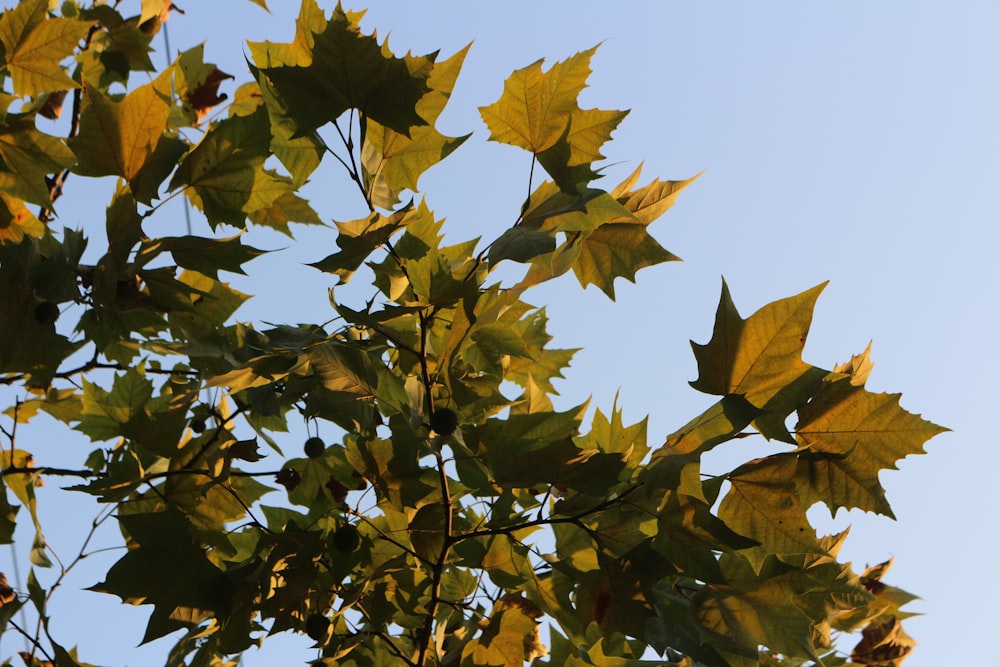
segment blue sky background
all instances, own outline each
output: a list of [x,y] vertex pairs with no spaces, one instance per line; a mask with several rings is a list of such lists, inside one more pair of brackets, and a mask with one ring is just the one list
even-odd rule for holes
[[[588,398],[607,413],[617,395],[629,422],[649,414],[653,445],[713,402],[687,386],[697,373],[688,341],[709,339],[723,275],[742,314],[830,279],[816,310],[804,360],[828,368],[873,344],[872,391],[903,392],[902,406],[954,430],[930,441],[927,456],[911,457],[881,476],[898,521],[861,513],[813,514],[830,531],[854,526],[842,556],[860,568],[895,556],[889,581],[923,597],[906,629],[921,643],[906,667],[988,663],[996,627],[998,520],[998,413],[1000,246],[1000,131],[1000,4],[993,2],[718,2],[508,2],[345,2],[350,9],[370,8],[363,25],[389,37],[395,52],[441,50],[446,57],[475,40],[454,95],[438,126],[446,134],[476,133],[458,152],[422,178],[420,187],[453,243],[473,237],[493,238],[515,219],[526,189],[529,154],[491,143],[475,107],[495,102],[509,73],[544,56],[550,64],[601,42],[582,107],[632,108],[606,149],[608,189],[645,161],[644,178],[681,179],[708,170],[651,229],[661,243],[686,261],[642,270],[635,285],[618,280],[616,304],[592,287],[584,292],[571,276],[528,295],[527,301],[548,308],[554,347],[582,347],[559,390],[565,407]],[[255,260],[232,285],[255,296],[239,314],[243,320],[281,322],[324,321],[331,316],[325,293],[334,278],[301,265],[332,252],[336,235],[329,229],[296,227],[297,244],[263,229],[249,232],[248,244],[287,250]],[[73,590],[93,584],[118,555],[112,552],[75,572],[55,598],[54,635],[80,642],[80,658],[97,664],[153,664],[165,654],[169,639],[135,651],[148,610],[121,607],[115,598]],[[206,41],[206,58],[246,82],[243,40],[290,41],[298,2],[271,0],[271,15],[246,1],[181,2],[186,15],[173,15],[168,28],[173,51]],[[80,496],[61,502],[53,479],[39,497],[49,541],[72,556],[93,515]],[[359,200],[330,160],[304,192],[325,221],[349,219],[364,212]],[[107,196],[71,177],[59,205],[61,224],[101,236]],[[19,443],[43,462],[87,446],[41,418],[19,434]],[[150,220],[147,234],[178,233],[184,230],[184,209],[176,201]],[[770,451],[753,440],[743,440],[716,459],[720,468]],[[313,657],[304,636],[278,639],[283,665]],[[370,294],[360,274],[342,296]],[[247,665],[274,664],[274,652],[246,658]],[[0,646],[5,657],[21,644],[9,633]],[[157,39],[156,65],[164,63],[162,38]],[[115,528],[109,525],[99,537],[112,544]],[[208,230],[194,213],[194,232]]]

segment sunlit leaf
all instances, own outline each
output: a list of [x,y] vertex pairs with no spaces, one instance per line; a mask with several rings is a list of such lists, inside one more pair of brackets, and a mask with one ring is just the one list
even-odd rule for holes
[[757,570],[770,555],[803,554],[826,554],[805,514],[807,507],[802,504],[795,485],[797,462],[793,455],[776,455],[746,464],[729,475],[731,487],[719,507],[718,514],[731,529],[760,543],[760,547],[754,547],[741,552]]
[[706,344],[692,344],[698,364],[699,378],[690,384],[700,391],[716,395],[741,394],[756,407],[762,407],[771,399],[800,377],[810,371],[811,367],[800,359],[811,322],[814,304],[825,283],[797,295],[768,304],[746,319],[741,318],[731,299],[727,285],[723,283],[722,294],[718,308],[712,339]]
[[0,156],[4,170],[12,173],[12,180],[4,179],[3,188],[5,196],[19,199],[48,207],[52,207],[47,176],[72,165],[75,161],[75,156],[60,139],[37,131],[30,119],[17,119],[8,115],[7,124],[0,128]]
[[28,0],[4,12],[0,18],[0,39],[5,49],[6,66],[11,71],[15,94],[22,96],[33,96],[40,93],[77,87],[76,83],[61,69],[60,62],[70,57],[91,26],[88,22],[64,18],[49,18],[47,13],[49,6],[48,0]]
[[161,77],[131,92],[122,101],[116,101],[92,86],[87,86],[84,91],[84,105],[80,121],[80,133],[68,142],[78,156],[75,172],[88,176],[119,176],[131,181],[137,177],[142,169],[153,157],[163,136],[170,110],[169,77]]
[[289,181],[264,168],[264,164],[269,154],[269,136],[266,113],[262,109],[249,116],[236,116],[214,123],[200,143],[182,159],[168,187],[172,190],[178,187],[185,187],[188,196],[195,205],[204,212],[213,227],[223,223],[242,228],[248,215],[261,210],[270,208],[278,198],[292,192],[292,187]]
[[427,80],[429,91],[416,103],[416,111],[428,124],[410,128],[408,133],[402,133],[370,120],[365,135],[366,140],[361,153],[365,185],[373,205],[391,210],[398,202],[400,193],[407,189],[416,191],[419,177],[430,167],[441,161],[462,144],[470,135],[453,138],[439,133],[433,125],[449,99],[469,46],[450,58],[434,65]]

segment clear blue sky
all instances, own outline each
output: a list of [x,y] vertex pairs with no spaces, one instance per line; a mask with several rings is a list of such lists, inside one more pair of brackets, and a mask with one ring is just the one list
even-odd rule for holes
[[[607,411],[617,392],[631,422],[648,415],[654,444],[712,401],[686,386],[697,374],[688,341],[709,338],[723,275],[742,314],[830,279],[816,311],[805,360],[825,368],[848,359],[873,340],[872,391],[903,392],[902,406],[954,430],[930,441],[927,456],[912,457],[881,477],[899,521],[859,513],[837,516],[830,529],[854,525],[843,555],[859,568],[896,557],[889,581],[924,597],[907,629],[920,643],[906,667],[986,664],[998,622],[994,609],[1000,589],[996,575],[999,437],[991,421],[999,408],[1000,274],[1000,131],[1000,4],[986,0],[944,4],[926,1],[809,3],[601,2],[536,2],[344,2],[350,9],[370,8],[364,25],[390,37],[393,50],[450,54],[475,40],[441,128],[446,134],[476,133],[466,145],[421,180],[421,188],[452,240],[494,236],[515,218],[524,193],[529,157],[513,148],[490,144],[475,107],[495,101],[509,72],[544,57],[551,63],[602,42],[582,105],[633,109],[607,147],[609,188],[644,160],[646,177],[677,179],[708,171],[651,230],[663,245],[686,260],[641,271],[636,286],[619,280],[617,304],[567,278],[528,297],[531,303],[548,306],[555,347],[583,347],[560,390],[567,406],[588,398]],[[326,320],[328,277],[299,264],[321,258],[334,246],[332,231],[296,229],[300,244],[250,264],[251,276],[232,283],[256,296],[241,313],[242,319],[297,322]],[[298,2],[271,0],[272,15],[243,0],[180,3],[187,15],[172,17],[168,32],[175,51],[206,41],[206,57],[245,82],[244,40],[289,41]],[[139,640],[147,608],[119,610],[113,598],[71,591],[100,578],[92,570],[73,577],[56,599],[79,614],[64,626],[80,639],[82,659],[94,663],[151,664],[168,649],[165,641],[150,650],[121,652]],[[330,165],[305,191],[323,219],[350,219],[360,211],[349,189],[330,185],[339,174]],[[70,178],[61,223],[100,235],[105,200],[88,199]],[[150,234],[182,231],[183,210],[176,207],[153,218]],[[284,665],[311,657],[300,638],[281,642]],[[264,249],[290,246],[284,237],[252,231],[247,242]],[[137,618],[107,642],[109,618]],[[39,425],[32,432],[39,438],[65,438],[65,433]],[[46,521],[50,542],[59,539],[59,515]],[[246,665],[274,664],[266,654],[248,657]],[[753,458],[764,450],[746,450],[733,458]],[[13,648],[14,637],[4,637],[4,656]],[[53,448],[85,446],[63,440]]]

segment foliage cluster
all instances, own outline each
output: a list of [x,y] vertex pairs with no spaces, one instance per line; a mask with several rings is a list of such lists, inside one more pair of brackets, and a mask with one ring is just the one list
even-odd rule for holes
[[[880,582],[887,563],[858,574],[836,557],[846,535],[818,536],[805,514],[814,503],[893,516],[877,476],[943,429],[901,409],[898,396],[867,391],[868,351],[828,370],[801,360],[820,285],[741,317],[724,286],[711,341],[693,345],[700,375],[691,385],[719,401],[651,448],[645,422],[625,424],[617,404],[609,410],[555,409],[555,385],[575,351],[550,347],[546,312],[524,300],[531,288],[569,273],[615,298],[615,280],[675,257],[650,236],[649,227],[693,180],[640,182],[639,170],[608,190],[597,187],[602,148],[627,112],[579,107],[594,48],[545,68],[540,61],[512,73],[495,103],[479,108],[492,141],[520,147],[547,177],[511,208],[515,222],[495,240],[447,243],[427,201],[410,199],[422,173],[455,151],[467,137],[446,137],[434,127],[450,97],[466,53],[399,56],[359,26],[360,14],[303,0],[293,42],[248,44],[249,79],[225,106],[219,86],[231,79],[192,48],[158,72],[149,58],[152,38],[171,14],[170,0],[144,0],[136,17],[121,13],[119,3],[23,0],[0,16],[0,381],[17,397],[4,411],[0,541],[12,542],[18,509],[25,507],[35,527],[26,591],[2,586],[0,623],[32,640],[26,664],[84,665],[49,629],[52,595],[88,546],[47,585],[40,571],[54,560],[38,518],[34,488],[44,478],[66,477],[103,507],[94,528],[114,516],[127,549],[93,590],[152,607],[144,641],[175,635],[168,665],[226,665],[276,632],[302,632],[317,646],[317,664],[486,666],[535,660],[556,665],[896,665],[913,646],[899,625],[911,595]],[[371,214],[336,224],[335,250],[312,265],[342,285],[364,266],[375,276],[370,301],[346,305],[330,289],[331,323],[257,326],[232,319],[246,297],[221,279],[263,253],[236,236],[148,236],[143,227],[170,198],[185,196],[212,228],[263,226],[289,233],[289,223],[323,224],[299,191],[324,159],[338,161]],[[52,228],[62,187],[107,177],[117,180],[102,232]],[[35,460],[16,427],[44,412],[98,444],[84,461]],[[750,437],[789,445],[717,477],[700,473],[701,456],[726,442]],[[301,451],[281,436],[296,418],[343,435],[338,443],[311,437]],[[67,138],[42,131],[68,98],[71,106]],[[858,632],[862,637],[849,656],[834,650],[833,637]],[[40,619],[35,631],[14,620],[22,606]],[[647,664],[649,648],[665,658]],[[96,262],[81,263],[88,245]]]

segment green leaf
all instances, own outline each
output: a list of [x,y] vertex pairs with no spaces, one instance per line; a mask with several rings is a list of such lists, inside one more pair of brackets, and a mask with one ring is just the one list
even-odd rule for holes
[[269,207],[256,210],[249,215],[249,219],[253,224],[271,228],[291,237],[288,224],[292,222],[301,224],[322,226],[324,224],[316,213],[306,200],[291,192],[287,192],[278,196]]
[[[808,485],[804,485],[803,501],[811,502],[823,501],[834,514],[839,507],[862,509],[892,515],[878,479],[880,470],[896,469],[896,462],[910,454],[924,454],[923,443],[947,429],[906,411],[899,404],[900,394],[872,393],[857,384],[857,375],[830,379],[811,401],[799,410],[799,421],[795,428],[796,438],[804,449],[801,466],[810,473]],[[859,361],[858,367],[866,375],[866,363]]]
[[528,488],[539,484],[548,485],[559,484],[586,494],[602,497],[619,484],[618,474],[624,469],[624,456],[620,453],[604,453],[594,449],[583,450],[573,442],[577,430],[581,411],[585,406],[563,413],[537,413],[512,415],[505,421],[491,418],[485,425],[472,429],[466,440],[485,461],[498,486]]
[[136,545],[107,572],[105,580],[89,588],[94,591],[113,594],[130,604],[153,604],[154,610],[149,620],[143,642],[148,642],[181,628],[192,627],[207,618],[224,615],[231,607],[233,596],[233,584],[206,556],[200,545],[193,539],[190,525],[179,511],[171,509],[162,512],[119,515],[118,520]]
[[[357,23],[358,17],[346,13],[338,6],[325,26],[320,30],[311,21],[308,29],[311,33],[307,39],[311,44],[298,51],[308,53],[308,62],[295,65],[272,66],[259,60],[257,64],[286,103],[290,114],[298,126],[297,136],[307,135],[325,124],[336,120],[349,109],[355,109],[367,118],[408,137],[410,127],[428,124],[416,111],[416,105],[427,91],[428,65],[433,62],[433,56],[396,58],[385,44],[379,44],[375,36],[362,34]],[[266,54],[271,55],[271,47],[266,47]]]
[[[738,395],[730,395],[725,397],[676,432],[668,436],[661,451],[673,455],[703,453],[720,444],[738,436],[750,423],[759,412],[754,406]],[[658,451],[653,458],[657,458]]]
[[165,251],[169,251],[179,266],[199,272],[216,280],[218,271],[223,270],[246,275],[241,265],[267,252],[248,246],[244,246],[241,241],[241,234],[223,239],[215,239],[192,236],[174,237],[162,237],[145,243],[140,255],[153,256]]
[[703,345],[692,342],[700,376],[690,384],[697,390],[716,395],[741,394],[756,407],[761,407],[813,368],[800,359],[812,317],[814,304],[826,282],[798,295],[767,304],[745,320],[741,318],[731,299],[727,285],[723,282],[722,294],[718,308],[712,340]]
[[533,265],[519,286],[524,288],[553,278],[573,269],[581,285],[595,284],[614,300],[614,278],[624,277],[632,281],[638,269],[665,261],[675,261],[679,258],[665,250],[648,234],[646,227],[672,206],[678,194],[701,174],[685,181],[669,182],[654,181],[633,191],[642,166],[609,193],[593,190],[584,191],[574,196],[554,191],[550,184],[543,184],[531,195],[521,224],[531,229],[538,227],[549,232],[566,232],[566,240],[550,255],[541,255],[532,259]]
[[592,109],[588,110],[577,109],[571,113],[569,124],[563,135],[555,145],[538,154],[538,161],[564,192],[577,192],[580,186],[600,177],[599,172],[593,170],[592,163],[605,157],[600,151],[603,144],[610,140],[611,134],[629,112],[624,111]]
[[580,243],[577,258],[573,265],[573,270],[581,286],[596,285],[611,299],[615,300],[614,279],[621,276],[634,283],[636,272],[642,268],[669,261],[679,261],[677,257],[660,246],[647,231],[644,224],[616,223],[603,225],[584,237]]
[[572,195],[584,184],[600,176],[591,167],[592,163],[605,157],[599,151],[628,111],[584,110],[578,107],[577,98],[590,74],[590,60],[597,46],[554,65],[543,73],[541,60],[513,73],[504,84],[504,91],[499,100],[490,106],[480,107],[481,116],[491,131],[490,140],[522,147],[533,153],[561,190]]
[[170,313],[169,318],[171,325],[178,326],[184,333],[183,337],[199,345],[204,344],[204,348],[190,351],[192,359],[207,356],[217,361],[219,357],[227,354],[228,346],[223,333],[218,330],[233,314],[250,297],[231,288],[227,285],[195,271],[184,271],[178,280],[199,293],[200,297],[195,300],[190,309]]
[[722,582],[726,579],[718,564],[718,553],[749,549],[758,546],[757,541],[738,533],[722,519],[712,514],[710,503],[690,495],[667,492],[655,513],[658,521],[658,528],[651,545],[653,549],[664,556],[681,573],[691,578],[706,582]]
[[722,443],[739,437],[759,412],[741,396],[731,395],[724,398],[680,429],[668,436],[665,443],[653,452],[648,464],[640,474],[640,479],[645,483],[647,492],[651,494],[659,490],[675,491],[707,502],[700,475],[700,455]]
[[733,641],[732,652],[744,655],[753,654],[752,660],[746,664],[757,665],[757,646],[765,646],[775,651],[797,657],[820,659],[813,641],[814,621],[796,604],[790,580],[794,574],[766,578],[745,586],[715,585],[709,584],[695,600],[695,615],[709,638],[708,643],[725,646],[723,642],[713,641],[712,636]]
[[77,159],[61,139],[38,132],[34,127],[33,119],[8,116],[6,124],[0,127],[0,156],[4,168],[13,174],[12,182],[3,184],[6,195],[48,207],[52,206],[49,190],[49,185],[46,177],[74,164]]
[[333,341],[319,345],[309,346],[307,356],[312,371],[321,384],[330,391],[351,393],[358,397],[372,397],[375,383],[371,358],[359,346]]
[[278,198],[293,191],[290,181],[264,168],[264,164],[270,153],[270,137],[266,112],[261,109],[249,116],[236,116],[214,123],[199,143],[183,158],[168,186],[170,190],[184,186],[191,201],[204,212],[213,228],[222,223],[242,228],[248,215],[271,207]]
[[322,271],[337,275],[341,284],[347,283],[352,275],[375,250],[385,244],[397,232],[415,220],[431,215],[422,201],[420,207],[416,210],[410,204],[386,217],[375,211],[367,217],[347,222],[335,222],[339,232],[336,241],[340,250],[310,265]]
[[760,546],[744,550],[740,553],[759,571],[765,559],[772,555],[826,554],[806,516],[807,507],[803,505],[796,488],[797,459],[793,454],[782,454],[756,460],[742,466],[728,475],[731,487],[718,509],[718,515],[732,530],[759,542]]
[[617,396],[609,419],[599,408],[595,412],[590,431],[585,437],[577,439],[577,444],[585,449],[597,449],[603,452],[621,454],[630,468],[637,466],[644,460],[649,450],[646,440],[647,424],[648,418],[626,427],[622,420],[622,410],[617,406]]
[[21,96],[35,96],[41,93],[78,87],[76,83],[61,69],[60,62],[71,56],[90,28],[90,23],[73,19],[48,17],[49,0],[27,0],[4,12],[0,18],[0,39],[5,49],[6,66],[12,74],[15,95]]
[[376,439],[371,440],[349,437],[346,444],[348,460],[354,468],[378,488],[380,498],[399,511],[411,508],[415,509],[433,500],[436,494],[440,498],[436,471],[421,468],[417,461],[422,443],[413,436],[403,436],[392,440]]
[[186,413],[193,396],[167,383],[160,395],[154,398],[152,384],[138,368],[134,367],[115,377],[111,392],[84,379],[83,388],[82,409],[76,421],[80,422],[75,428],[97,441],[114,439],[121,437],[127,438],[138,448],[166,458],[172,457],[177,451],[177,445],[187,421]]
[[[327,22],[324,12],[314,0],[303,0],[300,5],[300,10],[296,22],[296,32],[292,43],[284,44],[277,44],[269,42],[248,42],[253,61],[270,66],[307,66],[311,61],[311,53],[314,40],[313,36],[323,31]],[[348,16],[355,24],[359,21],[362,14],[348,12]]]
[[543,72],[541,60],[514,72],[504,83],[504,90],[499,100],[491,105],[478,108],[490,131],[490,140],[520,147],[537,154],[554,146],[567,131],[572,113],[578,110],[577,98],[591,72],[589,62],[597,46],[554,64],[547,72]]
[[642,164],[610,193],[631,215],[631,219],[647,225],[656,220],[674,205],[679,194],[701,176],[705,172],[700,172],[689,179],[678,181],[663,181],[656,179],[637,189],[633,189],[641,173]]
[[166,156],[176,157],[176,151],[168,146],[165,154],[157,155],[157,150],[163,137],[170,111],[170,78],[162,75],[153,81],[132,91],[120,101],[116,101],[89,84],[85,86],[83,110],[81,114],[79,134],[69,140],[69,145],[77,155],[76,173],[87,176],[120,176],[130,182],[137,178],[147,163],[162,162]]
[[515,226],[508,229],[496,239],[490,247],[488,257],[491,267],[503,260],[510,260],[523,263],[545,254],[551,253],[556,247],[556,241],[553,233],[548,231],[539,231],[520,226]]
[[544,645],[540,644],[538,619],[542,612],[531,602],[525,599],[519,594],[511,594],[501,599],[495,604],[489,617],[488,624],[477,638],[466,645],[462,653],[462,667],[492,667],[496,665],[520,665],[526,661],[533,662],[536,657],[544,657],[548,652]]
[[433,125],[447,103],[469,48],[468,45],[446,61],[434,64],[427,79],[429,90],[416,105],[416,112],[429,124],[410,128],[407,135],[369,120],[361,155],[364,184],[370,200],[376,206],[390,210],[398,203],[400,193],[407,189],[417,191],[419,177],[430,167],[441,161],[462,144],[470,135],[454,138],[439,133]]

